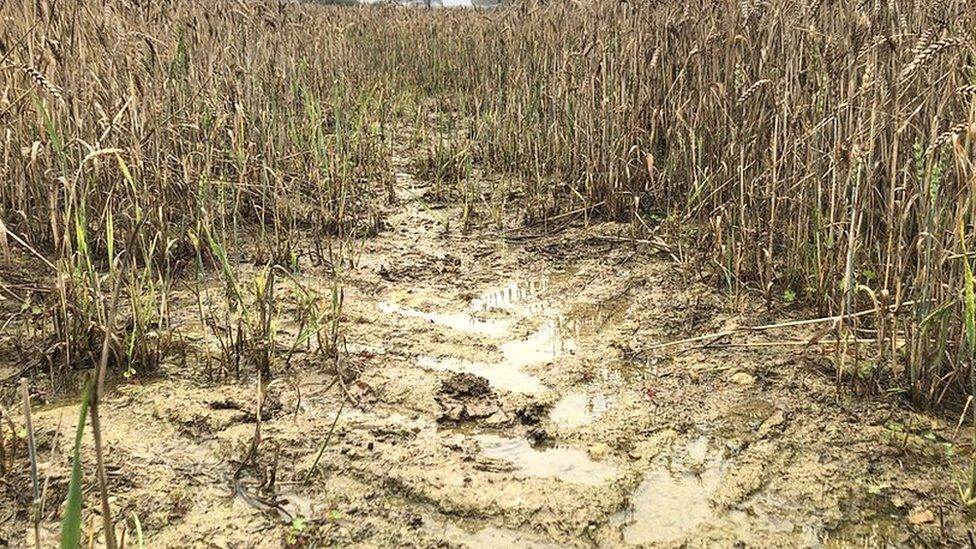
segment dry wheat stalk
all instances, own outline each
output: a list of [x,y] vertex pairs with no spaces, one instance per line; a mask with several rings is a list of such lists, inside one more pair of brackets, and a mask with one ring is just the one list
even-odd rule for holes
[[48,80],[37,70],[27,64],[21,66],[22,71],[26,74],[33,80],[35,84],[43,88],[57,100],[64,101],[64,97],[60,89]]
[[929,154],[941,148],[956,136],[965,133],[969,130],[970,126],[969,122],[962,122],[952,126],[946,131],[937,136],[935,140],[928,150]]
[[654,50],[648,68],[652,70],[657,66],[660,57],[660,53],[661,49],[658,45]]
[[931,43],[919,51],[900,73],[903,80],[912,76],[916,71],[925,66],[936,56],[941,52],[945,50],[965,45],[965,41],[959,38],[947,37]]
[[764,85],[769,83],[771,81],[768,79],[760,79],[748,87],[740,96],[736,101],[737,105],[742,105]]

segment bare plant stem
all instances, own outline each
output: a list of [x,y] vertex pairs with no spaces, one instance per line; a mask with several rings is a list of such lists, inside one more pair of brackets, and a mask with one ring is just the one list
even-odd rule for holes
[[107,314],[100,358],[96,372],[96,386],[91,398],[90,411],[96,455],[97,477],[99,485],[106,547],[112,549],[117,547],[110,505],[108,499],[108,485],[105,464],[103,444],[101,434],[100,405],[104,390],[104,385],[113,334],[118,303],[122,285],[122,274],[117,272],[110,305]]
[[36,546],[40,549],[40,517],[39,513],[40,509],[40,489],[38,477],[36,448],[30,402],[30,397],[27,380],[25,379],[21,381],[21,393],[23,401],[23,408],[28,452],[30,463],[30,476],[32,484],[32,521],[34,528]]

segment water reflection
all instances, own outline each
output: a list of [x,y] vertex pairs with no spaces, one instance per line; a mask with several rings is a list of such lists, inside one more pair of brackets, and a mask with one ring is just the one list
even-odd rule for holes
[[513,282],[501,288],[484,293],[479,297],[471,301],[470,308],[475,311],[482,311],[494,309],[510,309],[514,304],[519,304],[528,299],[537,295],[548,288],[550,284],[548,277],[520,282]]
[[564,482],[587,485],[600,485],[616,477],[617,468],[609,462],[592,460],[585,451],[568,447],[555,447],[538,450],[534,448],[524,439],[509,438],[492,435],[479,435],[474,437],[481,445],[483,456],[512,462],[523,475],[538,477],[554,477]]
[[550,417],[557,427],[564,429],[572,429],[586,425],[594,421],[610,408],[613,402],[613,397],[602,393],[590,394],[581,391],[566,394],[555,404],[550,413]]
[[473,374],[487,379],[491,386],[509,391],[530,394],[541,394],[547,389],[540,379],[522,371],[519,365],[506,361],[495,363],[477,362],[451,357],[436,357],[429,355],[419,355],[417,359],[417,364],[422,367],[434,370]]
[[475,318],[469,314],[461,312],[455,313],[436,313],[426,312],[411,308],[401,306],[390,301],[384,301],[378,305],[380,310],[387,314],[397,314],[405,317],[418,318],[459,331],[476,333],[496,337],[503,337],[509,329],[509,322],[504,320],[488,319],[487,320]]
[[614,522],[622,527],[623,539],[627,544],[648,544],[676,542],[715,516],[710,499],[718,489],[725,474],[724,460],[720,451],[712,448],[707,438],[701,437],[688,443],[683,452],[675,455],[671,462],[649,471],[631,498],[630,507],[614,516]]
[[[474,374],[486,378],[492,386],[510,391],[535,394],[544,392],[545,387],[540,379],[525,372],[525,368],[548,364],[564,353],[576,351],[578,340],[598,335],[606,326],[620,317],[629,302],[625,294],[594,305],[577,307],[567,313],[560,312],[558,301],[536,299],[539,295],[550,288],[551,282],[549,276],[514,282],[483,294],[469,302],[468,312],[444,313],[431,313],[401,306],[389,301],[379,304],[384,313],[419,318],[463,332],[476,333],[502,340],[498,347],[503,359],[493,362],[468,360],[456,357],[425,354],[418,357],[418,365],[426,368]],[[534,319],[539,327],[524,338],[506,338],[512,325],[511,319],[479,319],[476,314],[498,310],[515,311]]]

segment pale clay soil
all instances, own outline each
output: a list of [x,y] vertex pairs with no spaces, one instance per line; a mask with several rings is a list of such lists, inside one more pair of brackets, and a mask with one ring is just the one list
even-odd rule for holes
[[[488,227],[463,233],[442,221],[457,218],[459,205],[438,203],[407,162],[401,161],[384,231],[365,240],[343,273],[344,391],[317,355],[300,353],[270,387],[263,406],[258,464],[235,475],[255,432],[257,389],[254,378],[208,382],[194,351],[168,363],[159,374],[112,386],[103,410],[113,508],[120,518],[138,514],[148,547],[412,546],[417,547],[655,546],[720,547],[960,546],[967,543],[968,520],[957,502],[968,430],[955,434],[955,421],[911,412],[904,403],[835,389],[834,372],[818,347],[692,345],[643,353],[653,343],[799,317],[789,306],[737,305],[699,277],[696,270],[648,247],[603,238],[628,233],[625,225],[577,223],[553,234],[514,239]],[[76,400],[35,410],[41,479],[48,479],[41,545],[54,547],[70,469],[68,446],[77,420]],[[32,546],[25,473],[0,487],[0,544]],[[185,295],[172,303],[174,322],[186,333],[201,332],[194,298]],[[793,328],[736,336],[734,342],[766,343],[809,338],[815,330]],[[85,439],[86,510],[97,525],[92,450],[90,430]],[[296,276],[305,286],[329,292],[324,268],[308,265]],[[345,399],[316,475],[303,482]],[[285,320],[279,326],[282,342],[294,337],[295,327]],[[253,277],[259,268],[241,259],[240,277]],[[207,337],[188,337],[187,346],[207,347]]]

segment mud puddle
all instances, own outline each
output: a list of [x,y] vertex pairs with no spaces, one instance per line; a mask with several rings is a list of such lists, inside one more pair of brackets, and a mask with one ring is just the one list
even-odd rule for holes
[[611,525],[619,530],[619,540],[628,545],[666,545],[691,543],[703,539],[736,539],[748,544],[762,545],[772,539],[789,540],[790,545],[812,547],[848,547],[856,545],[855,538],[845,532],[829,534],[822,523],[809,516],[799,522],[792,520],[800,509],[795,503],[781,499],[761,490],[732,508],[722,508],[715,501],[735,469],[735,463],[725,455],[724,439],[707,436],[699,436],[665,456],[656,466],[645,473],[640,484],[630,497],[628,506],[611,517]]
[[472,361],[450,357],[438,357],[430,355],[420,355],[417,359],[418,366],[430,369],[474,374],[487,379],[492,387],[518,393],[539,395],[547,390],[541,379],[525,371],[527,367],[543,365],[553,361],[570,343],[560,337],[559,333],[552,324],[548,324],[526,338],[506,341],[498,347],[503,359],[493,363]]
[[502,320],[482,319],[475,318],[470,314],[464,312],[452,313],[445,313],[427,312],[412,308],[402,306],[391,301],[384,301],[378,305],[381,312],[390,315],[398,315],[406,317],[418,318],[459,331],[475,333],[495,337],[505,336],[511,323]]
[[566,394],[554,405],[550,413],[550,418],[558,428],[568,430],[587,425],[598,419],[614,405],[614,399],[612,395],[601,392],[574,391]]
[[572,447],[556,445],[552,447],[539,449],[533,448],[527,440],[486,434],[474,436],[481,446],[481,456],[493,459],[503,460],[514,465],[517,471],[526,476],[555,478],[564,482],[592,486],[601,485],[613,479],[617,473],[617,467],[606,461],[595,461],[584,451]]
[[518,364],[506,361],[494,364],[470,361],[453,357],[437,357],[429,355],[419,355],[417,359],[417,365],[427,369],[460,373],[468,373],[485,378],[493,388],[498,388],[517,393],[536,394],[545,393],[546,387],[539,378],[523,372]]
[[[504,286],[485,293],[471,301],[469,307],[470,311],[487,311],[495,309],[507,310],[518,304],[522,304],[526,301],[538,295],[549,288],[552,282],[552,276],[518,282],[512,282]],[[536,311],[542,310],[541,304],[537,304]]]
[[[491,388],[538,397],[555,389],[533,373],[540,367],[558,362],[561,357],[575,352],[582,338],[594,336],[612,319],[617,317],[627,302],[615,299],[611,310],[601,304],[564,310],[566,302],[546,293],[553,287],[551,276],[520,282],[512,282],[470,300],[464,311],[432,314],[413,309],[383,305],[384,312],[420,318],[455,329],[476,344],[475,335],[488,335],[500,358],[493,361],[481,361],[430,353],[416,356],[416,365],[425,369],[475,375],[485,379]],[[485,467],[513,471],[516,476],[551,479],[555,482],[588,487],[606,485],[619,475],[618,466],[608,459],[598,461],[591,458],[587,451],[561,441],[546,447],[534,447],[527,438],[506,436],[474,428],[467,431],[465,435],[479,443],[479,457]],[[558,423],[585,423],[608,408],[612,399],[597,394],[595,389],[592,399],[584,392],[570,394],[554,408],[552,419]],[[519,533],[491,527],[470,531],[448,523],[448,538],[475,547],[520,544],[524,541]],[[486,328],[488,321],[492,327],[510,326],[504,334]],[[503,320],[480,318],[484,315],[505,315]]]
[[[383,313],[423,319],[460,332],[487,336],[496,343],[501,360],[483,361],[427,353],[419,355],[416,360],[418,366],[428,369],[478,375],[487,379],[492,387],[518,393],[538,395],[548,390],[540,378],[526,371],[531,368],[549,364],[561,355],[575,351],[581,339],[598,335],[602,329],[625,309],[628,301],[620,296],[604,303],[563,312],[559,300],[538,298],[551,287],[553,277],[563,277],[562,273],[520,282],[512,282],[470,300],[466,311],[446,313],[427,312],[386,301],[378,306]],[[538,326],[525,337],[512,337],[513,328],[521,322]],[[477,315],[503,310],[511,318],[499,319],[492,318],[484,319]]]
[[683,450],[669,457],[668,463],[664,463],[648,472],[632,496],[629,507],[613,517],[611,522],[621,529],[622,539],[627,544],[667,543],[679,541],[717,516],[710,499],[720,486],[726,470],[725,461],[720,450],[706,437],[700,437],[688,443]]

